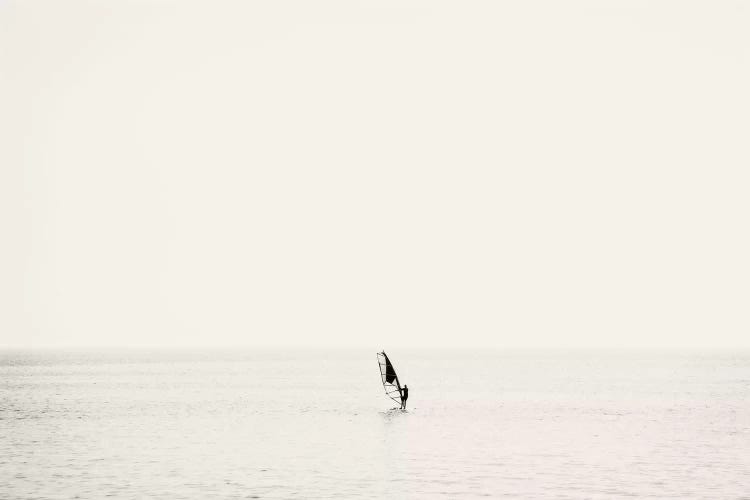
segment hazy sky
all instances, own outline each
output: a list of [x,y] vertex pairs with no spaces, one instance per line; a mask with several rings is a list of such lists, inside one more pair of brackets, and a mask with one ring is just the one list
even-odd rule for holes
[[750,347],[750,3],[709,1],[545,2],[409,1],[0,1],[0,273],[0,346],[134,346],[269,345],[292,346],[639,346]]

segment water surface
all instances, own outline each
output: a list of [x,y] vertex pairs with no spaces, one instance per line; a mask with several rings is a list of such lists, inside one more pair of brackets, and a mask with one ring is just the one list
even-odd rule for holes
[[401,413],[383,393],[374,350],[348,351],[6,351],[0,354],[0,499],[137,498],[205,499],[210,498],[603,498],[750,498],[750,353],[578,352],[526,351],[388,351],[401,379],[410,386],[409,410]]

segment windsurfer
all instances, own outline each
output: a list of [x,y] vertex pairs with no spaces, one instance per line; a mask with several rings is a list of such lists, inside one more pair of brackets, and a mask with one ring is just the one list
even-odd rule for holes
[[406,402],[408,398],[408,386],[406,385],[405,384],[401,391],[401,409],[406,409]]

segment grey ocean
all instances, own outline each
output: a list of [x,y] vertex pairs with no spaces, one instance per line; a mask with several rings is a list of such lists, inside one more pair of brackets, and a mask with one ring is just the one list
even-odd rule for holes
[[408,411],[391,410],[396,405],[384,396],[374,350],[348,351],[70,351],[4,352],[0,354],[0,499],[115,498],[223,499],[228,498],[531,498],[548,499],[615,498],[750,499],[750,353],[721,353],[498,351],[425,351],[386,349],[401,379],[411,388]]

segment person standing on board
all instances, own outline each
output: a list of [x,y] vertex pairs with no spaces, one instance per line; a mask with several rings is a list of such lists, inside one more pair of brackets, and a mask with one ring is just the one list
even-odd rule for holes
[[401,409],[406,409],[406,402],[408,398],[408,386],[404,385],[403,389],[401,389]]

